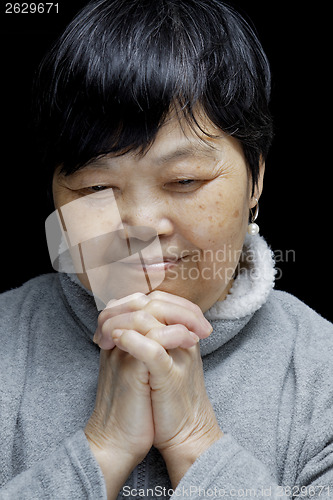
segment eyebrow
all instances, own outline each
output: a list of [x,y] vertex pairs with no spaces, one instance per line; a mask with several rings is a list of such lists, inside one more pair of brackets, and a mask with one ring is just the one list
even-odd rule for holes
[[[159,156],[157,156],[151,161],[155,164],[161,166],[166,164],[171,163],[177,160],[194,157],[207,158],[211,159],[215,157],[217,150],[213,145],[203,142],[200,144],[196,144],[192,143],[182,146],[178,147]],[[94,159],[87,163],[85,167],[109,168],[113,166],[109,162],[114,158],[106,156],[108,155],[102,156]],[[117,159],[117,156],[113,157]]]
[[156,158],[155,161],[158,165],[162,165],[173,162],[173,161],[187,158],[192,157],[208,158],[211,159],[216,155],[217,150],[214,146],[203,143],[199,145],[197,144],[190,144],[170,151]]

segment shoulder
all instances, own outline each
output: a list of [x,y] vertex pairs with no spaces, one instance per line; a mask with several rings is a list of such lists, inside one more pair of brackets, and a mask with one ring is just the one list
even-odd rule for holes
[[[36,324],[42,316],[47,317],[47,312],[54,301],[54,294],[58,286],[58,279],[55,273],[33,278],[20,287],[8,291],[0,295],[0,343],[1,347],[0,358],[0,407],[10,419],[9,415],[15,415],[20,401],[20,395],[24,389],[26,372],[31,344],[31,339],[36,339]],[[45,323],[41,329],[45,330]]]
[[[304,465],[316,456],[325,456],[329,451],[325,449],[326,443],[332,442],[333,430],[333,335],[333,324],[295,297],[285,292],[275,291],[271,295],[265,307],[274,312],[275,321],[279,324],[279,334],[284,346],[289,344],[290,350],[284,352],[288,366],[284,378],[283,391],[293,395],[294,405],[293,424],[302,440],[302,449],[299,463]],[[289,398],[285,396],[281,401],[285,401]]]
[[30,326],[33,316],[41,314],[45,311],[46,312],[55,301],[54,296],[59,289],[57,273],[51,273],[31,279],[20,287],[8,291],[0,294],[0,338],[3,352],[12,345],[12,349],[19,346],[20,350],[26,344],[30,329]]
[[46,299],[50,296],[55,285],[57,285],[58,278],[56,273],[51,273],[49,274],[42,275],[28,281],[18,288],[12,289],[1,294],[0,295],[0,309],[2,321],[7,315],[7,317],[14,313],[16,317],[19,312],[18,309],[26,304],[34,305],[34,308],[38,307],[38,303],[35,299],[41,298]]
[[269,297],[267,302],[265,305],[266,308],[272,308],[275,313],[277,312],[281,315],[281,319],[289,319],[300,332],[303,327],[307,326],[309,331],[312,329],[317,332],[326,331],[333,335],[333,324],[327,320],[318,313],[296,297],[286,292],[277,290],[273,290]]
[[270,295],[267,301],[262,307],[258,314],[260,321],[270,324],[272,329],[279,335],[281,342],[285,342],[286,345],[293,346],[293,352],[294,362],[298,361],[302,364],[313,362],[315,364],[319,363],[322,365],[326,363],[333,376],[332,366],[333,352],[333,324],[324,318],[311,308],[294,296],[286,292],[273,290]]
[[270,295],[269,300],[280,304],[289,312],[293,315],[299,315],[303,316],[304,314],[309,315],[315,317],[320,321],[322,320],[331,326],[333,324],[329,322],[313,309],[299,299],[293,295],[287,292],[279,290],[274,289]]

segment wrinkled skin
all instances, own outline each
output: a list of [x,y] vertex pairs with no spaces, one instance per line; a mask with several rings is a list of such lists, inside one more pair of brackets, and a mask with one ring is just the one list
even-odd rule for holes
[[[123,225],[152,227],[158,235],[166,263],[161,265],[165,271],[165,278],[155,291],[149,294],[137,293],[123,299],[110,301],[100,316],[94,340],[101,348],[100,373],[95,409],[85,429],[87,438],[104,475],[109,499],[115,498],[132,470],[144,457],[153,445],[162,453],[174,488],[199,455],[223,436],[206,392],[198,340],[211,334],[212,329],[202,314],[218,300],[224,300],[232,283],[232,278],[239,259],[248,223],[249,212],[261,195],[263,171],[253,197],[251,193],[251,181],[241,147],[237,140],[218,131],[204,119],[202,125],[210,132],[220,136],[210,140],[199,133],[206,143],[185,125],[171,117],[161,129],[152,146],[143,157],[131,152],[117,158],[104,158],[67,177],[56,171],[53,186],[55,205],[59,207],[95,191],[112,188]],[[107,216],[94,221],[100,232],[109,230]],[[78,277],[89,290],[89,279],[84,273]]]

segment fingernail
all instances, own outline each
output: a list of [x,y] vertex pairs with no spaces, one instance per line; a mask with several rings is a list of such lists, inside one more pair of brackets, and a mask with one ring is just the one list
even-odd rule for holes
[[202,318],[205,320],[203,321],[202,322],[202,323],[206,331],[210,333],[212,332],[212,327],[208,320],[206,318]]
[[101,333],[98,328],[97,328],[93,338],[93,342],[97,344],[98,344],[99,341],[101,337]]
[[110,308],[114,305],[115,302],[117,302],[117,299],[111,299],[106,305],[105,309]]
[[211,326],[211,325],[209,321],[205,318],[204,318],[206,323],[210,328]]
[[112,331],[112,339],[115,341],[117,341],[121,336],[123,332],[121,329],[116,329]]

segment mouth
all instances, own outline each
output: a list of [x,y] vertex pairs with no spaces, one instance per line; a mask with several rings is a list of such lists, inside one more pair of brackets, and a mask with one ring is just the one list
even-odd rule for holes
[[139,255],[131,256],[119,262],[122,264],[128,266],[129,269],[144,271],[151,272],[158,272],[165,271],[174,267],[179,264],[182,260],[182,258],[178,258],[158,257],[149,257],[145,258],[140,251]]

